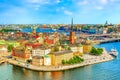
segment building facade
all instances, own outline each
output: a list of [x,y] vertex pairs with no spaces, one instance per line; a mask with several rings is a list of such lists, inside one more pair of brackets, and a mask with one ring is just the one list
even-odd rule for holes
[[62,64],[62,60],[68,60],[74,56],[72,51],[58,51],[60,52],[55,52],[51,53],[51,64],[54,65],[61,65]]

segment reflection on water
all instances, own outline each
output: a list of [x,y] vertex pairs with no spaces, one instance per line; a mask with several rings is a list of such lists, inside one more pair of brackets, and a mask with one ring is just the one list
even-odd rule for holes
[[14,73],[13,78],[12,80],[61,80],[62,78],[62,71],[54,72],[40,72],[28,70],[27,69],[16,66],[12,66],[11,64],[12,72],[13,75]]

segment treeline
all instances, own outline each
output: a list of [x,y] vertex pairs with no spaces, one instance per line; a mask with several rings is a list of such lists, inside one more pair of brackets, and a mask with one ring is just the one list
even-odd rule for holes
[[102,48],[98,48],[92,47],[90,54],[93,55],[101,55],[103,53],[103,49]]
[[4,29],[0,30],[0,32],[17,32],[19,30],[9,29]]
[[65,64],[73,64],[80,63],[84,61],[84,59],[79,57],[80,56],[74,56],[74,57],[68,60],[62,60],[62,64],[64,65]]

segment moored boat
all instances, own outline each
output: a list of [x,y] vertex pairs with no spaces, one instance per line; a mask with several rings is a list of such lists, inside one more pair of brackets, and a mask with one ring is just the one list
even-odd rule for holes
[[111,52],[110,50],[109,54],[115,57],[119,56],[118,55],[118,51],[115,49],[111,49]]

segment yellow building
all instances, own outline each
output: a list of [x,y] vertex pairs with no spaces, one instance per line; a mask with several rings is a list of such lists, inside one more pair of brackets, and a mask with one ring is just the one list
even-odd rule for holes
[[90,40],[86,40],[84,44],[83,45],[83,53],[88,53],[86,54],[90,53],[90,52],[92,48],[92,42]]
[[71,51],[58,51],[60,52],[55,52],[51,53],[51,64],[54,65],[61,65],[62,64],[62,60],[68,60],[73,57],[73,52]]

